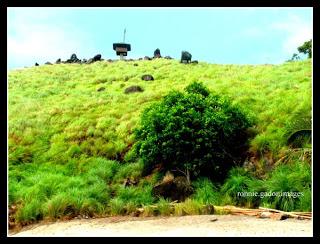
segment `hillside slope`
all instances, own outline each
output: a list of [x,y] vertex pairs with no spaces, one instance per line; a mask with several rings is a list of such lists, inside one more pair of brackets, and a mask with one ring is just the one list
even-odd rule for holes
[[[93,212],[104,211],[104,204],[110,201],[114,189],[104,183],[114,181],[120,184],[125,177],[138,177],[141,165],[137,163],[120,167],[118,162],[126,162],[126,154],[134,142],[132,131],[139,124],[140,114],[149,104],[164,97],[170,90],[181,90],[193,81],[201,81],[213,92],[228,96],[247,111],[252,116],[256,118],[257,124],[253,130],[255,137],[250,143],[253,160],[260,160],[265,157],[275,163],[288,148],[287,142],[288,136],[298,129],[311,128],[311,98],[312,92],[311,77],[311,60],[285,63],[281,65],[220,65],[201,62],[197,64],[181,64],[176,60],[157,59],[150,61],[111,62],[103,61],[90,64],[63,64],[47,65],[11,71],[8,76],[9,112],[9,201],[18,205],[24,210],[17,215],[20,220],[41,219],[43,215],[55,217],[66,213],[54,207],[65,204],[65,209],[70,205],[64,199],[71,195],[75,197],[75,204],[93,206],[84,200],[84,195],[92,194],[92,199],[102,191],[109,193],[95,205]],[[124,89],[134,85],[143,87],[143,92],[125,94]],[[86,184],[93,188],[82,195],[78,191]],[[140,78],[145,74],[151,74],[155,80],[145,81]],[[150,191],[150,186],[144,185],[142,191]],[[107,163],[108,169],[98,168]],[[83,183],[81,177],[85,177],[87,183]],[[74,194],[68,191],[74,186]],[[65,195],[58,196],[62,191]],[[114,205],[122,204],[118,201]],[[144,202],[153,202],[149,199]]]

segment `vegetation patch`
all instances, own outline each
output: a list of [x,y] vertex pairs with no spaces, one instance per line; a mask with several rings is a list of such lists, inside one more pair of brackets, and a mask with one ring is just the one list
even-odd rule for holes
[[[136,214],[137,209],[143,208],[143,216],[200,214],[208,212],[202,205],[236,205],[248,207],[263,206],[289,211],[311,211],[311,140],[298,140],[293,147],[287,139],[298,130],[311,130],[311,60],[288,62],[278,65],[219,65],[200,62],[196,65],[181,65],[178,60],[157,58],[157,59],[136,61],[138,67],[123,61],[112,62],[102,61],[88,65],[72,64],[45,65],[10,71],[8,75],[8,150],[9,161],[8,168],[10,220],[22,225],[45,219],[51,219]],[[175,179],[184,169],[189,169],[191,185],[195,191],[183,202],[179,202],[169,211],[171,200],[152,196],[152,188],[164,179],[165,168],[170,169]],[[302,193],[294,196],[239,197],[238,191],[261,192],[280,191]],[[123,90],[131,86],[140,86],[144,91],[127,95]],[[238,146],[248,148],[242,151],[246,157],[232,154]],[[145,74],[152,74],[155,82],[146,82],[140,78]],[[228,154],[222,154],[222,148],[231,155],[239,160],[229,160]],[[137,184],[124,186],[128,179]],[[154,169],[144,175],[147,165]],[[140,149],[135,152],[135,143],[140,144]],[[224,176],[219,179],[220,169]],[[97,92],[102,86],[106,90]],[[133,131],[141,129],[140,134]],[[242,132],[246,135],[242,141]],[[211,166],[206,171],[205,165]]]

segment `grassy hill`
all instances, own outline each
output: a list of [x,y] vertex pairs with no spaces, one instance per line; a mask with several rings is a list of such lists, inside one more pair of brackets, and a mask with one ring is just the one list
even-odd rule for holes
[[[285,157],[293,162],[292,167],[298,172],[310,172],[304,177],[311,177],[310,165],[298,162],[306,161],[303,154],[295,155],[287,144],[288,137],[297,130],[311,128],[311,82],[311,60],[285,63],[281,65],[220,65],[201,62],[197,64],[181,64],[176,60],[157,59],[151,61],[111,62],[103,61],[90,64],[60,64],[40,66],[11,71],[8,76],[9,94],[9,205],[16,205],[15,221],[23,223],[44,218],[55,218],[80,214],[88,215],[121,214],[128,213],[139,206],[146,206],[156,202],[151,195],[152,186],[162,177],[156,174],[148,178],[140,178],[142,164],[138,161],[129,163],[130,159],[128,152],[134,143],[133,129],[138,127],[141,111],[153,102],[162,98],[171,90],[182,90],[192,81],[200,81],[212,91],[227,96],[246,110],[248,114],[256,118],[257,124],[252,130],[255,135],[250,142],[251,161],[259,181],[274,167],[275,163]],[[223,204],[233,200],[223,198],[213,184],[204,178],[195,184],[198,190],[192,199],[184,203],[187,207],[192,204],[193,210],[200,201]],[[138,188],[122,188],[122,181],[128,177],[139,179]],[[310,190],[303,187],[309,200],[305,200],[297,207],[292,205],[292,209],[310,210]],[[124,94],[125,88],[133,85],[141,86],[144,91],[130,94]],[[282,164],[280,170],[275,169],[268,179],[291,169]],[[149,74],[155,77],[153,81],[140,80],[143,74]],[[302,145],[302,149],[311,149],[311,144]],[[162,199],[159,204],[166,207],[168,202]],[[203,201],[203,195],[208,196]]]

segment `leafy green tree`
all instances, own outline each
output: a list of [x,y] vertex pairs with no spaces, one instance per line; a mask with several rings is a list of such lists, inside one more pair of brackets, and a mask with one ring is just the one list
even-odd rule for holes
[[163,100],[152,105],[144,111],[142,115],[140,128],[135,131],[137,142],[135,146],[135,150],[144,163],[144,174],[150,173],[153,168],[159,163],[162,167],[164,171],[169,170],[182,172],[190,181],[190,177],[207,176],[217,181],[223,180],[231,167],[238,164],[242,161],[242,157],[247,148],[247,128],[252,125],[246,114],[237,106],[233,105],[227,98],[214,94],[210,94],[209,90],[200,83],[195,82],[185,88],[186,93],[175,91],[168,94]]
[[297,50],[301,53],[308,54],[308,58],[311,58],[312,56],[312,41],[311,39],[308,41],[304,42],[304,44],[298,47]]

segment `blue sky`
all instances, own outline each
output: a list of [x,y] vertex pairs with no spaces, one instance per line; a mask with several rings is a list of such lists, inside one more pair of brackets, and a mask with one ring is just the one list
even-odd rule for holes
[[192,59],[211,63],[230,64],[279,64],[290,58],[298,46],[312,37],[312,8],[154,8],[29,8],[8,8],[8,69],[34,65],[35,61],[42,64],[48,61],[53,62],[60,57],[64,61],[75,52],[80,59],[92,57],[96,54],[100,53],[104,59],[117,59],[111,44],[123,41],[123,31],[126,27],[126,42],[131,44],[132,51],[128,53],[128,58],[137,58],[147,56],[152,56],[155,49],[159,48],[163,57],[168,55],[179,60],[182,50],[188,50],[192,55]]

